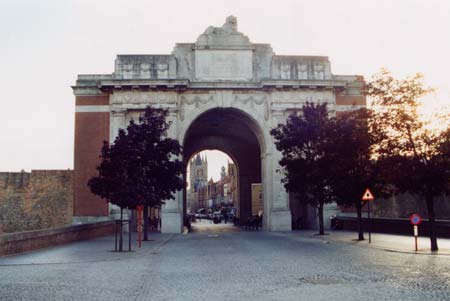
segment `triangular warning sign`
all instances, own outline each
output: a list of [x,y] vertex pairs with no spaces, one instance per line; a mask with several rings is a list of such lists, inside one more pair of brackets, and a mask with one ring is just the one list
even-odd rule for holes
[[366,201],[373,201],[375,198],[371,191],[367,188],[363,195],[361,200]]

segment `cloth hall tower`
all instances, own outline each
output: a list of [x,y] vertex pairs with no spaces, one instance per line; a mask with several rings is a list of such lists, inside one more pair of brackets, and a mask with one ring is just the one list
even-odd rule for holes
[[187,199],[187,208],[192,208],[199,209],[198,198],[198,194],[199,190],[207,185],[208,179],[208,166],[207,157],[201,158],[200,154],[197,154],[189,163],[189,171],[190,178],[189,183],[189,187]]

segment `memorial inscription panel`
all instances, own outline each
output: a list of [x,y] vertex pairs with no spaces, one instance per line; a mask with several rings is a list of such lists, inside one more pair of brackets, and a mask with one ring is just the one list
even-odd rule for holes
[[253,76],[252,59],[252,50],[195,50],[195,62],[196,79],[208,81],[209,80],[231,80],[235,81],[242,80],[251,80]]

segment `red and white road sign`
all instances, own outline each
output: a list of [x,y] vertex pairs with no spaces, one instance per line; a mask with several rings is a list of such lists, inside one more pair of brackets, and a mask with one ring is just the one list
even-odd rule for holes
[[367,188],[362,197],[361,200],[366,201],[373,201],[375,198],[371,191]]
[[422,222],[422,218],[419,214],[415,213],[410,216],[410,221],[412,225],[418,225]]

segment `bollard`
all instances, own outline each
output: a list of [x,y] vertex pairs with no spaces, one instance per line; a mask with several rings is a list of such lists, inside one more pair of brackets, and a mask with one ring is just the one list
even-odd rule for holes
[[116,220],[115,227],[115,250],[117,253],[117,240],[118,224]]
[[415,246],[415,250],[417,253],[418,249],[418,226],[416,225],[414,225],[414,230]]
[[129,224],[129,232],[128,230],[129,236],[129,250],[131,253],[131,231],[132,233],[131,228],[131,220],[130,218],[128,222]]
[[119,232],[120,230],[119,235],[119,252],[122,252],[123,250],[123,231],[122,226],[123,228],[122,219],[120,222]]

